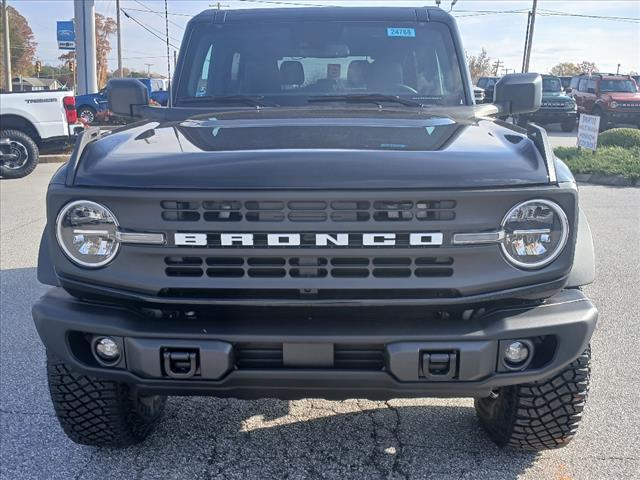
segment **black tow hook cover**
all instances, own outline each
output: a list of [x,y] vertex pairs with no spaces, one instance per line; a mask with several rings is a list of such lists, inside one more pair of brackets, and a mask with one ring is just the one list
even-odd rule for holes
[[198,366],[197,352],[175,351],[163,351],[164,366],[164,371],[167,376],[174,378],[189,378],[195,376]]
[[422,375],[425,379],[437,381],[442,380],[450,380],[455,378],[457,371],[457,352],[422,352]]

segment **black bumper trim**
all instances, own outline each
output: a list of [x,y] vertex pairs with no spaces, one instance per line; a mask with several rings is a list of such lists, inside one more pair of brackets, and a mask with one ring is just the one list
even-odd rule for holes
[[[189,321],[150,320],[130,309],[91,304],[78,300],[55,287],[42,297],[32,310],[38,332],[49,352],[61,358],[77,371],[99,377],[136,384],[142,391],[178,395],[207,395],[244,398],[278,397],[286,399],[310,397],[339,398],[381,398],[439,396],[484,396],[497,387],[538,380],[554,374],[579,356],[588,344],[597,322],[597,310],[580,290],[564,290],[537,307],[498,309],[476,320],[460,321],[394,317],[369,321],[345,310],[344,318],[336,318],[322,323],[265,317],[261,323],[252,319],[227,321],[223,317]],[[217,380],[156,378],[145,378],[125,368],[117,369],[89,365],[74,356],[69,341],[70,331],[138,339],[150,339],[159,344],[182,342],[193,344],[215,341],[231,344],[242,342],[375,343],[386,345],[386,356],[393,355],[384,371],[362,371],[329,369],[287,368],[256,370],[237,370],[230,365],[226,373]],[[550,335],[556,337],[557,345],[553,358],[543,366],[519,372],[495,373],[497,342],[512,338],[531,338]],[[451,381],[426,381],[418,375],[419,356],[423,348],[433,348],[462,352],[474,350],[476,357],[460,357],[459,379]],[[394,353],[395,345],[409,355],[404,360]]]

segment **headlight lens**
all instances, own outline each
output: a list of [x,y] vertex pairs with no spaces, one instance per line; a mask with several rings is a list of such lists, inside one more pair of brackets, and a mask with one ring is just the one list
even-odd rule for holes
[[569,223],[566,215],[560,206],[553,202],[545,200],[531,200],[519,204],[510,210],[503,220],[502,225],[505,235],[502,243],[502,251],[510,262],[519,268],[532,269],[544,267],[556,259],[566,245],[569,234]]
[[94,268],[106,265],[114,258],[119,248],[119,242],[116,236],[118,228],[118,223],[112,212],[105,207],[95,202],[82,200],[72,202],[63,207],[58,216],[56,224],[56,234],[59,245],[70,260],[81,266]]

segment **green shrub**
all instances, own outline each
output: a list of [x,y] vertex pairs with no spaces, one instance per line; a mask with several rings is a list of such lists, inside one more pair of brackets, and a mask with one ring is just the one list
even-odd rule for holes
[[595,153],[585,149],[580,150],[576,147],[559,147],[554,150],[557,157],[564,161],[574,174],[583,173],[599,173],[609,175],[619,175],[634,180],[640,179],[640,146],[630,148],[599,146]]
[[598,138],[598,146],[617,146],[627,148],[640,147],[640,129],[626,128],[614,128],[600,134]]

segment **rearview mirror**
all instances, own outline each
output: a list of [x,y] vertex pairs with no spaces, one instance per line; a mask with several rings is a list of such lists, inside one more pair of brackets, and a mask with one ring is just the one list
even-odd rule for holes
[[523,73],[521,74],[509,74],[505,75],[496,83],[494,93],[494,104],[500,106],[503,113],[508,115],[515,114],[535,112],[540,108],[542,96],[542,77],[536,73]]
[[149,103],[149,95],[147,87],[141,82],[133,78],[124,78],[120,79],[113,79],[109,81],[107,88],[107,93],[109,108],[111,112],[117,115],[133,117],[139,116],[138,111],[141,107],[146,107]]

